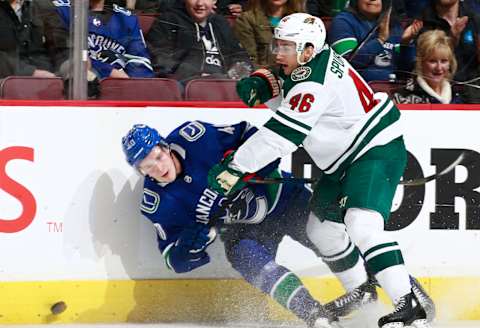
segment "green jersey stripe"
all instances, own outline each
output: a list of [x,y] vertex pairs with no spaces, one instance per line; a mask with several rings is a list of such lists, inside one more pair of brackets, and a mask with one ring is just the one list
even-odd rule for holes
[[279,135],[293,143],[298,146],[303,142],[307,135],[284,124],[272,117],[270,120],[265,123],[264,127],[269,129]]
[[404,264],[404,260],[402,254],[399,250],[395,250],[390,252],[384,253],[371,259],[366,261],[369,269],[371,270],[374,275],[382,271],[387,268],[392,266]]
[[392,246],[398,246],[398,243],[396,242],[389,242],[391,243],[386,243],[377,245],[367,250],[364,254],[363,253],[364,257],[366,257],[373,252],[379,249]]
[[279,111],[276,111],[275,114],[288,121],[306,130],[311,131],[312,127],[308,126],[308,125],[294,119],[283,113]]
[[378,123],[374,124],[372,127],[362,139],[359,144],[349,155],[335,166],[329,171],[325,171],[326,174],[331,174],[335,171],[336,172],[343,172],[346,166],[354,160],[357,156],[370,142],[376,136],[385,129],[388,128],[398,121],[400,117],[400,113],[398,109],[393,105],[390,110],[380,119]]
[[353,38],[344,38],[346,39],[341,39],[332,44],[332,49],[340,55],[343,56],[357,47],[358,43],[357,39]]
[[364,259],[367,261],[379,256],[380,256],[385,253],[388,253],[394,251],[400,251],[400,247],[397,245],[395,246],[391,246],[378,249],[375,251],[374,251],[367,256],[364,256]]
[[338,259],[334,261],[325,262],[332,272],[336,273],[338,272],[342,272],[354,267],[358,262],[360,257],[360,253],[358,248],[354,247],[352,252],[349,253],[349,254],[342,258]]
[[332,167],[334,167],[337,163],[338,162],[354,149],[358,142],[363,133],[369,128],[373,121],[377,118],[380,113],[384,111],[387,107],[393,106],[393,103],[389,100],[387,101],[386,101],[384,105],[375,112],[365,124],[356,136],[348,148],[331,164],[325,169],[325,172],[330,171]]

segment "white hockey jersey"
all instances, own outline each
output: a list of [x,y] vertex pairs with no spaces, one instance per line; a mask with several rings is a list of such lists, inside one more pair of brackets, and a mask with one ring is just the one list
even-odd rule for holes
[[401,114],[385,93],[375,93],[345,59],[327,47],[307,64],[294,70],[290,76],[283,76],[282,94],[266,103],[275,112],[271,119],[262,127],[237,150],[232,165],[243,172],[255,172],[275,159],[289,154],[302,145],[312,158],[318,167],[327,174],[332,174],[354,161],[375,146],[386,144],[402,135],[399,118]]

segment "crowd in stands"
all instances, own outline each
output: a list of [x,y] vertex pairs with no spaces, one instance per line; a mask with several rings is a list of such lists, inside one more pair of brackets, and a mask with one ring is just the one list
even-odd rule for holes
[[[107,78],[174,78],[183,89],[190,80],[202,78],[239,79],[248,75],[254,69],[263,67],[274,68],[274,58],[271,53],[273,29],[283,17],[295,12],[306,12],[324,19],[327,27],[328,42],[335,51],[346,57],[368,82],[374,85],[379,81],[391,83],[390,93],[398,103],[480,103],[480,0],[90,0],[88,24],[88,62],[89,76],[99,80]],[[68,78],[72,67],[71,58],[70,14],[73,0],[0,0],[0,79],[10,76],[57,77]],[[153,23],[142,31],[142,16],[152,19]]]

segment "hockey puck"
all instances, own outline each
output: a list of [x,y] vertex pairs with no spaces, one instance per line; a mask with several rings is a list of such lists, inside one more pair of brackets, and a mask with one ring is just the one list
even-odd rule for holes
[[56,315],[61,313],[65,311],[67,307],[66,303],[64,301],[60,301],[52,305],[50,309],[52,314]]

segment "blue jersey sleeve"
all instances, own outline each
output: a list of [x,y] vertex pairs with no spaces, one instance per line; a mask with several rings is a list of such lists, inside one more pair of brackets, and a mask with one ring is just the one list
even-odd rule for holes
[[[221,126],[220,125],[216,125],[219,134],[218,136],[219,140],[223,143],[225,150],[235,150],[239,147],[258,130],[258,129],[247,122],[243,121],[237,124]],[[277,168],[280,163],[280,159],[277,159],[257,172],[256,172],[258,176],[264,177],[268,175]],[[227,129],[233,129],[237,132],[233,134],[229,137],[221,133],[229,130]]]
[[125,70],[127,74],[131,77],[154,77],[154,74],[150,58],[142,32],[139,26],[138,20],[137,16],[131,16],[130,18],[131,30],[130,39],[127,45],[126,50],[125,57],[126,61]]

